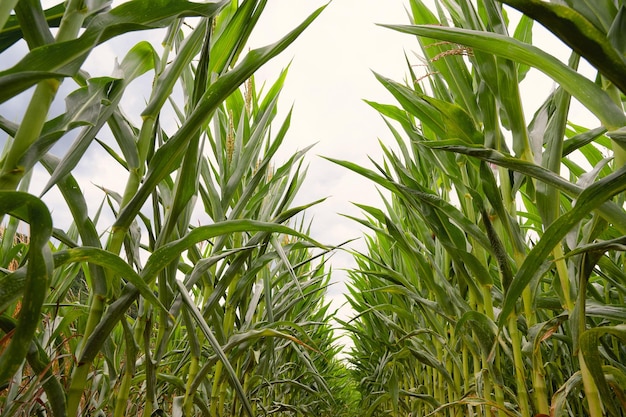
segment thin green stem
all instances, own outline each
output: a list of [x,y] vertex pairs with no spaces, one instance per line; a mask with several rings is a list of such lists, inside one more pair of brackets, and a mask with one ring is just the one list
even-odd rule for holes
[[525,379],[525,368],[523,360],[523,356],[521,342],[521,335],[517,326],[517,319],[512,315],[509,320],[509,325],[508,327],[512,343],[512,350],[515,368],[515,375],[516,379],[518,403],[522,417],[531,417],[530,404]]
[[87,16],[87,8],[84,0],[69,0],[67,3],[64,15],[58,30],[56,38],[56,42],[62,42],[71,40],[76,38],[79,33],[84,21]]
[[584,359],[584,354],[579,350],[578,356],[585,394],[589,410],[590,417],[601,417],[605,415],[603,409],[602,402],[598,388],[594,380]]
[[0,190],[6,190],[11,191],[17,189],[19,183],[26,173],[25,168],[20,165],[21,160],[32,145],[39,137],[48,114],[49,109],[58,89],[60,85],[60,81],[56,79],[49,79],[41,82],[36,87],[21,123],[11,144],[11,146],[3,161],[3,164],[0,170]]

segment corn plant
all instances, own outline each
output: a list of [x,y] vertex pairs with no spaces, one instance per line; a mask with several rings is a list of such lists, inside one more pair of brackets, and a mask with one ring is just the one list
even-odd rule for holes
[[[305,210],[316,202],[294,208],[292,202],[305,177],[304,149],[277,165],[274,156],[287,136],[291,116],[276,121],[278,97],[287,73],[283,72],[273,84],[256,89],[254,71],[289,46],[322,11],[322,7],[275,44],[247,52],[247,42],[267,3],[263,0],[194,2],[133,0],[111,8],[111,1],[69,1],[44,10],[39,1],[3,1],[0,7],[0,52],[23,39],[29,49],[15,65],[0,72],[0,102],[4,103],[22,92],[31,91],[30,101],[19,124],[0,116],[0,127],[8,136],[0,164],[0,211],[8,222],[2,232],[0,290],[0,415],[29,415],[179,415],[326,415],[347,405],[351,389],[335,356],[337,349],[328,320],[331,313],[323,295],[330,279],[324,257],[329,249],[312,239],[304,220]],[[110,77],[92,77],[82,68],[92,49],[122,34],[163,28],[162,49],[142,40],[131,48]],[[74,174],[88,149],[97,149],[127,176],[121,189],[103,188],[100,206],[89,205]],[[124,106],[124,93],[142,74],[152,74],[153,80],[145,106],[137,115]],[[42,195],[54,188],[61,192],[65,207],[51,209],[29,191],[34,181],[45,184]],[[58,118],[48,116],[61,83],[76,85],[66,99],[67,109]],[[69,211],[74,223],[67,229],[56,228],[54,212]],[[64,137],[75,138],[66,153],[58,157],[50,149]],[[13,241],[23,223],[28,224],[29,244]],[[32,174],[37,163],[50,173],[46,179]]]
[[[344,161],[336,161],[391,192],[383,209],[362,205],[366,219],[355,219],[371,229],[365,252],[354,255],[359,266],[351,273],[350,303],[358,314],[345,324],[355,343],[351,359],[362,397],[363,415],[580,416],[623,416],[626,409],[626,282],[623,247],[626,224],[623,194],[626,186],[623,148],[625,79],[624,32],[625,5],[613,0],[591,5],[585,2],[435,0],[433,11],[420,0],[409,1],[413,24],[388,27],[417,37],[424,62],[409,66],[408,81],[401,83],[376,75],[399,104],[370,103],[387,121],[396,146],[382,145],[385,161],[370,169]],[[523,80],[531,67],[543,72],[558,84],[528,121],[525,116]],[[571,47],[570,60],[565,64],[531,43],[535,19]],[[597,117],[599,125],[585,128],[579,120],[569,120],[572,97]],[[577,71],[582,57],[598,71],[592,80]],[[524,13],[513,27],[505,3]]]

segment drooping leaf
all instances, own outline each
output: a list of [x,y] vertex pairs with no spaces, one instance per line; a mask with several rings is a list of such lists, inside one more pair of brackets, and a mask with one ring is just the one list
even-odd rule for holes
[[112,38],[131,31],[159,28],[168,26],[174,19],[183,16],[213,16],[228,2],[224,0],[207,3],[195,3],[181,0],[175,1],[158,0],[158,2],[145,0],[136,0],[131,3],[127,2],[107,12],[96,15],[90,22],[79,38],[63,42],[47,44],[31,51],[14,66],[6,70],[0,72],[0,104],[44,79],[70,77],[75,75],[88,55],[94,47]]
[[467,45],[484,52],[494,54],[511,60],[529,65],[542,71],[559,83],[566,91],[582,103],[610,130],[618,129],[626,124],[626,116],[602,89],[590,80],[575,72],[552,56],[538,48],[518,41],[508,37],[487,32],[480,32],[456,28],[446,28],[430,26],[411,26],[389,25],[390,28],[406,33],[449,41]]
[[[543,24],[547,29],[551,31],[576,52],[587,59],[591,63],[605,76],[615,84],[622,92],[626,91],[626,85],[624,81],[626,73],[626,59],[613,46],[613,42],[607,42],[607,33],[586,18],[595,15],[595,10],[606,11],[607,7],[590,6],[589,10],[594,9],[588,16],[575,9],[562,4],[537,0],[526,1],[518,0],[505,0],[504,2]],[[622,23],[617,22],[617,28]],[[611,38],[615,38],[615,32]]]
[[[48,280],[52,270],[51,254],[48,242],[52,233],[52,221],[49,210],[41,200],[29,194],[22,192],[0,191],[0,213],[5,214],[9,213],[14,214],[28,222],[31,227],[28,257],[20,315],[10,342],[0,355],[0,382],[7,382],[20,367],[29,349],[33,337],[39,325],[39,318],[48,288]],[[10,288],[13,283],[5,280],[1,282],[5,287],[0,293],[13,298],[13,292]],[[0,305],[6,304],[1,299]]]

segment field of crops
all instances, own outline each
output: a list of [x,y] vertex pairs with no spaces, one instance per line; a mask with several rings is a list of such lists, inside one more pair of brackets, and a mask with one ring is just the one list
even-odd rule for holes
[[[354,251],[346,298],[353,315],[337,318],[326,294],[332,277],[331,254],[347,248],[343,242],[317,242],[306,210],[325,202],[293,203],[306,193],[307,147],[278,164],[275,156],[288,140],[292,113],[283,118],[277,108],[288,70],[276,74],[273,82],[257,86],[254,75],[267,61],[280,54],[326,11],[323,6],[271,45],[250,50],[248,44],[269,0],[134,0],[113,6],[109,0],[70,0],[46,9],[39,0],[0,1],[0,54],[5,58],[22,44],[24,55],[0,69],[0,104],[22,105],[19,121],[0,113],[3,144],[0,173],[0,416],[395,416],[591,416],[626,416],[626,210],[626,5],[623,0],[580,1],[504,0],[405,0],[410,20],[387,28],[414,37],[418,56],[408,56],[404,82],[374,74],[393,99],[391,103],[368,102],[390,128],[371,167],[327,157],[331,162],[366,178],[385,195],[379,206],[359,204],[363,215],[351,219],[365,227],[365,250]],[[166,35],[159,46],[142,39],[130,47],[111,77],[91,77],[84,66],[94,49],[129,33],[142,34],[159,29]],[[78,168],[91,163],[94,151],[125,179],[116,189],[103,187],[95,210]],[[555,88],[538,108],[527,108],[523,81],[532,70],[552,78]],[[540,24],[561,40],[570,57],[565,63],[541,49],[532,35]],[[150,79],[139,118],[127,114],[133,86]],[[595,126],[578,121],[572,107],[583,106],[594,116]],[[43,203],[47,193],[58,193],[58,207]],[[341,346],[338,329],[350,336],[352,346]],[[71,217],[70,226],[61,226],[60,214]]]

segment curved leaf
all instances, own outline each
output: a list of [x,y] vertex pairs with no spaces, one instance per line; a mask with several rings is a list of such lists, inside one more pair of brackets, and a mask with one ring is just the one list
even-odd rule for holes
[[11,98],[42,80],[49,78],[67,77],[75,75],[88,55],[94,47],[112,38],[127,32],[165,27],[175,19],[182,16],[211,16],[218,12],[229,1],[225,0],[218,0],[208,3],[197,3],[181,0],[174,1],[164,0],[136,0],[121,5],[107,12],[96,15],[90,22],[82,35],[78,38],[73,40],[45,45],[34,49],[15,65],[7,70],[0,72],[0,103]]
[[[84,99],[85,103],[92,103],[94,99],[105,99],[99,101],[100,106],[97,107],[97,111],[89,122],[90,126],[86,127],[78,136],[64,157],[56,166],[48,182],[42,191],[42,195],[48,191],[77,165],[95,137],[116,111],[119,104],[128,85],[137,77],[154,68],[154,48],[147,42],[139,42],[131,48],[123,60],[119,68],[123,79],[103,78],[98,84],[105,83],[100,89],[86,93],[85,89],[89,90],[89,86],[82,88],[84,94],[88,94]],[[68,103],[68,114],[72,114],[71,119],[75,118],[74,112],[75,108]],[[64,129],[57,133],[63,134],[71,127],[63,125]],[[53,129],[44,127],[44,131]],[[41,152],[48,150],[42,149]]]
[[[614,326],[598,327],[585,331],[580,337],[580,349],[589,370],[597,386],[603,401],[608,407],[611,415],[620,416],[619,409],[614,399],[616,396],[609,387],[603,371],[602,362],[599,350],[599,340],[601,336],[607,335],[611,335],[616,337],[622,341],[622,343],[626,343],[626,324]],[[626,394],[622,386],[621,393],[616,397],[621,398],[626,398]],[[613,389],[621,389],[614,386]]]
[[604,125],[609,130],[616,130],[626,125],[626,116],[603,89],[588,79],[574,71],[554,57],[538,48],[521,42],[509,37],[493,33],[455,28],[430,26],[386,25],[386,27],[410,34],[438,39],[467,45],[487,53],[491,53],[518,62],[529,65],[542,71],[556,81],[571,95],[575,97],[593,113]]
[[[504,0],[503,2],[515,8],[539,22],[575,51],[586,59],[606,77],[617,86],[622,92],[626,92],[626,61],[623,55],[623,51],[618,51],[607,39],[607,33],[600,30],[598,26],[588,20],[587,16],[572,8],[562,4],[537,0]],[[592,8],[598,11],[609,11],[606,7],[593,4]]]
[[593,210],[597,208],[615,195],[626,190],[626,182],[624,178],[626,168],[622,168],[586,188],[579,196],[573,209],[556,220],[545,232],[526,258],[515,276],[510,288],[505,297],[498,325],[503,326],[507,321],[509,316],[514,310],[517,301],[526,287],[531,281],[543,262],[548,258],[552,250],[578,222]]
[[30,238],[27,269],[24,284],[24,293],[21,303],[21,308],[18,322],[9,344],[0,355],[0,383],[7,382],[20,367],[27,353],[33,337],[40,323],[40,315],[48,286],[48,279],[52,271],[52,262],[50,250],[48,245],[52,232],[52,220],[47,206],[39,199],[25,192],[0,191],[0,214],[17,213],[30,224]]

